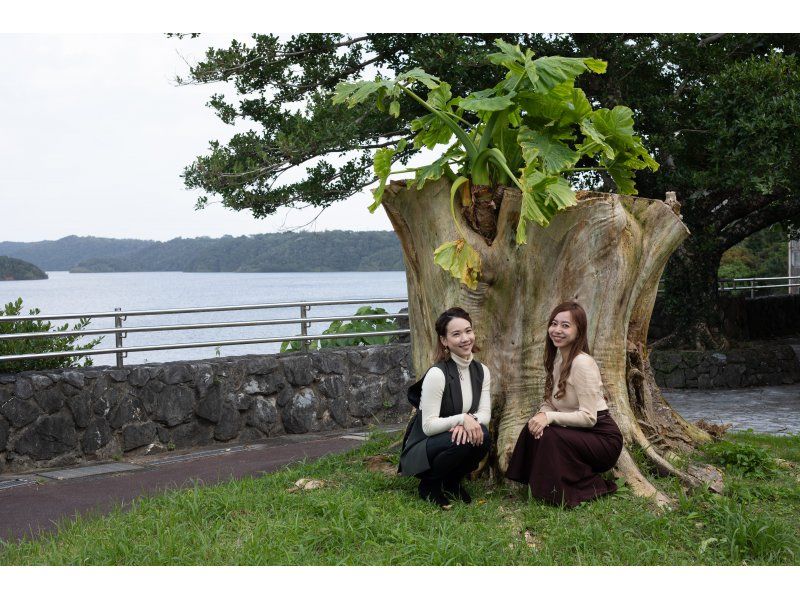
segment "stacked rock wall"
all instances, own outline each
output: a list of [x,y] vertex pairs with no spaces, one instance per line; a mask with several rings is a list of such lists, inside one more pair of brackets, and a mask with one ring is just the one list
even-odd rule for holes
[[671,388],[734,388],[788,384],[800,382],[800,364],[797,356],[791,345],[781,344],[763,345],[751,348],[731,349],[724,353],[695,351],[654,351],[650,356],[650,361],[654,371],[656,381],[659,386]]
[[408,344],[394,344],[365,348],[331,349],[308,353],[220,358],[204,361],[44,371],[0,376],[0,472],[76,464],[85,460],[117,458],[124,455],[225,442],[250,442],[271,436],[358,427],[374,423],[405,422],[411,410],[404,396],[411,379]]

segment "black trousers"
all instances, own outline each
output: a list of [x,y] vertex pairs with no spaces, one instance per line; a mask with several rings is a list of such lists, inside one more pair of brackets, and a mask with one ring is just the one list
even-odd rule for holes
[[432,481],[440,480],[457,481],[477,468],[480,462],[488,453],[491,442],[491,438],[487,426],[481,425],[484,441],[479,447],[468,443],[458,445],[453,442],[451,432],[445,432],[426,438],[426,452],[431,468],[427,471],[417,475],[420,479]]

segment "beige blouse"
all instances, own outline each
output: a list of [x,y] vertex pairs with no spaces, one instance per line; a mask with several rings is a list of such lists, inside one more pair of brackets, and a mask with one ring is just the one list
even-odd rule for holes
[[594,359],[586,353],[580,353],[573,361],[570,374],[565,387],[565,394],[559,399],[553,398],[557,391],[560,377],[562,360],[561,352],[557,351],[553,367],[553,395],[546,398],[538,411],[546,414],[548,424],[555,424],[572,427],[593,427],[597,420],[597,412],[608,408],[604,398],[603,385],[599,369]]

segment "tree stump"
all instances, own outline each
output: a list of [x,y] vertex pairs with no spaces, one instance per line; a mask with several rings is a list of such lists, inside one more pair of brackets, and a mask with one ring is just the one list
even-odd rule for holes
[[669,502],[639,470],[629,451],[638,445],[661,473],[677,475],[688,485],[719,484],[717,470],[677,467],[681,454],[711,437],[679,416],[662,397],[649,364],[646,346],[647,332],[660,278],[668,258],[690,233],[671,207],[662,201],[614,194],[580,192],[577,205],[557,214],[546,229],[529,223],[527,244],[517,246],[515,236],[522,198],[518,190],[505,188],[497,220],[496,236],[490,243],[462,222],[468,242],[481,255],[482,269],[476,291],[467,288],[433,262],[433,250],[441,244],[459,238],[450,210],[449,182],[440,179],[418,191],[400,182],[391,183],[382,202],[402,245],[406,268],[414,371],[421,376],[432,363],[435,344],[434,321],[441,312],[452,306],[464,307],[473,319],[480,359],[492,372],[492,433],[495,443],[490,457],[491,473],[501,479],[520,431],[543,400],[545,375],[543,357],[549,312],[564,300],[577,300],[587,311],[589,345],[602,373],[610,410],[625,438],[625,447],[616,468],[636,494],[654,497],[660,504]]

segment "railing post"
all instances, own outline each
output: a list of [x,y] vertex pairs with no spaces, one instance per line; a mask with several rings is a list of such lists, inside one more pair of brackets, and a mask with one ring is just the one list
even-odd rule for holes
[[754,298],[755,294],[755,280],[752,278],[751,277],[750,284],[750,297],[753,298]]
[[[117,348],[123,348],[123,339],[124,333],[119,331],[115,333],[115,343]],[[114,318],[114,325],[116,329],[122,329],[122,322],[125,317],[117,315]],[[116,354],[116,365],[121,368],[123,365],[123,353],[119,351]],[[122,308],[116,307],[113,311],[118,312],[122,311]]]
[[[306,320],[310,306],[305,305],[301,305],[300,308],[301,319]],[[301,330],[301,336],[308,336],[308,322],[304,321],[300,322]],[[301,343],[301,350],[304,352],[308,352],[309,348],[309,341],[304,339]]]

